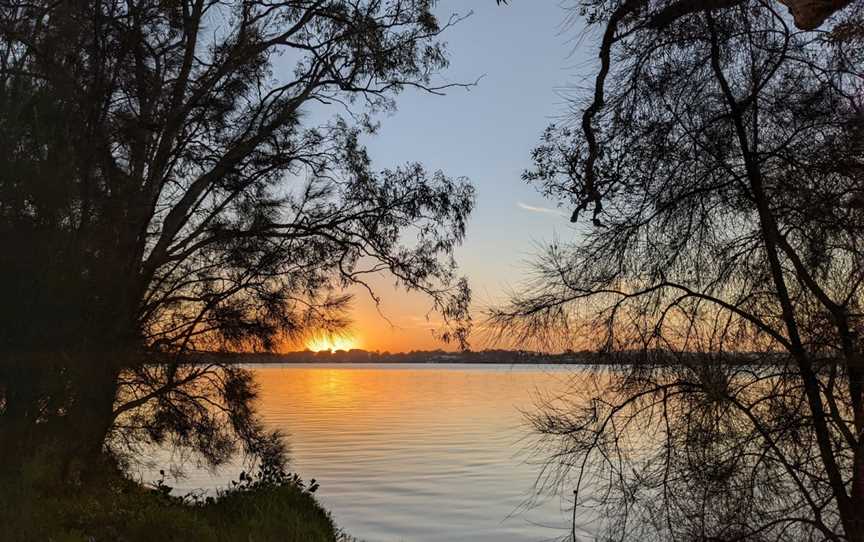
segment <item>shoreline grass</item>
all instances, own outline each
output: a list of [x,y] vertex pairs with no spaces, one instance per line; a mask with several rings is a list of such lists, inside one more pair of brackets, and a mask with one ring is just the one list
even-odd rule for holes
[[314,485],[307,486],[294,476],[276,483],[249,480],[219,493],[216,497],[194,499],[172,496],[167,486],[146,487],[113,472],[97,484],[37,489],[34,485],[21,482],[4,484],[3,497],[0,501],[0,516],[3,526],[0,538],[13,542],[47,541],[56,542],[149,542],[155,540],[166,542],[236,542],[335,542],[343,537],[336,528],[330,514],[314,499]]

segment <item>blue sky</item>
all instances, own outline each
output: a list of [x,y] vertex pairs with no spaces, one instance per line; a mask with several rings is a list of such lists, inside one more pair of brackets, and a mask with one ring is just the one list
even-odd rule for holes
[[[520,179],[521,172],[530,166],[530,154],[545,127],[568,111],[560,91],[590,72],[591,63],[585,61],[595,56],[592,39],[576,48],[580,24],[564,25],[569,15],[557,0],[513,0],[509,6],[497,6],[494,0],[444,0],[436,7],[442,23],[452,14],[471,15],[444,34],[452,63],[438,83],[473,81],[482,76],[478,86],[470,90],[452,89],[443,97],[410,90],[397,98],[398,112],[383,119],[380,133],[366,141],[376,169],[391,167],[410,161],[420,161],[429,169],[469,178],[477,189],[477,203],[464,245],[456,257],[472,284],[477,309],[501,300],[507,288],[518,284],[525,276],[526,263],[538,242],[549,239],[555,234],[563,238],[573,235],[564,210],[554,210],[554,203],[546,200]],[[376,284],[384,300],[381,309],[394,327],[378,316],[370,300],[358,297],[355,310],[356,328],[363,347],[374,349],[432,348],[437,347],[429,332],[435,321],[425,322],[426,300],[394,291],[387,280]]]

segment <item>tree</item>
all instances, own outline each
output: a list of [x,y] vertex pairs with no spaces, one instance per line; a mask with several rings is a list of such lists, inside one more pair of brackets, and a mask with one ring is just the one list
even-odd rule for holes
[[466,339],[468,287],[456,274],[451,251],[462,240],[474,197],[470,184],[414,164],[376,173],[360,139],[375,131],[374,115],[394,109],[394,96],[407,87],[435,94],[459,85],[435,85],[434,76],[448,65],[440,34],[459,18],[440,24],[431,12],[435,1],[327,0],[242,1],[190,0],[98,1],[4,3],[0,10],[0,218],[0,293],[0,439],[5,466],[40,453],[73,473],[106,448],[120,456],[140,442],[173,440],[217,464],[242,443],[248,453],[272,451],[275,441],[264,433],[250,406],[256,390],[248,372],[215,360],[188,364],[190,352],[229,349],[268,349],[312,331],[341,329],[349,297],[338,292],[350,284],[366,286],[367,275],[387,270],[405,287],[426,293],[448,322],[444,338]]
[[800,31],[773,2],[742,2],[681,13],[656,24],[674,3],[590,2],[581,6],[590,26],[602,27],[601,64],[590,95],[574,104],[582,114],[580,127],[551,126],[534,152],[535,167],[524,175],[548,196],[575,210],[573,221],[592,215],[573,242],[553,242],[538,260],[534,280],[491,316],[500,331],[526,340],[592,343],[618,362],[611,373],[582,388],[573,402],[550,401],[532,421],[543,436],[540,449],[552,454],[546,481],[577,487],[577,506],[597,505],[614,520],[607,526],[622,539],[641,530],[663,539],[781,540],[792,539],[862,540],[864,529],[864,361],[862,357],[864,254],[864,154],[861,144],[864,61],[856,9],[838,12],[832,30]]
[[[834,14],[852,4],[854,0],[778,0],[786,6],[793,17],[795,25],[799,28],[805,30],[812,30],[819,27]],[[698,2],[681,0],[662,4],[658,8],[651,11],[650,16],[642,21],[656,28],[663,28],[672,21],[681,17],[696,13],[719,9],[736,7],[744,4],[746,0],[713,0]],[[643,0],[630,2],[622,2],[617,8],[621,15],[631,11],[639,11],[648,3]],[[497,5],[508,4],[510,0],[496,0]]]

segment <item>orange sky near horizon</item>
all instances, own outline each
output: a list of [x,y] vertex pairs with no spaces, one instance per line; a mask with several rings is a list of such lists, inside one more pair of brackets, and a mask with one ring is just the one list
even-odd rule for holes
[[[462,0],[441,0],[434,9],[441,21],[447,21],[454,14],[470,15],[448,29],[444,36],[451,61],[444,73],[434,76],[434,84],[480,81],[469,90],[452,88],[441,96],[406,88],[395,100],[396,112],[375,118],[383,123],[373,136],[362,136],[375,170],[391,169],[417,160],[431,172],[439,169],[449,176],[467,178],[476,189],[476,203],[468,223],[464,244],[454,251],[460,274],[467,277],[473,292],[472,308],[476,329],[482,324],[484,308],[502,303],[509,292],[531,275],[527,264],[541,245],[553,238],[572,239],[579,231],[569,223],[570,210],[561,208],[523,181],[522,172],[532,167],[531,153],[551,119],[569,110],[558,91],[575,75],[574,62],[596,58],[595,46],[573,49],[572,37],[578,35],[578,28],[561,29],[569,15],[557,2],[516,2],[503,9],[494,2],[466,2]],[[440,315],[430,312],[431,302],[426,296],[393,288],[393,277],[376,277],[369,282],[382,301],[378,309],[368,293],[357,288],[350,316],[354,325],[345,333],[354,340],[342,342],[370,351],[457,350],[459,345],[443,345],[431,332],[440,327]],[[492,343],[480,332],[473,333],[471,349],[518,346]],[[304,350],[308,344],[285,344],[282,351]],[[512,35],[532,35],[531,40],[513,40]]]
[[392,292],[392,286],[378,284],[378,289],[391,290],[382,296],[381,303],[378,307],[365,291],[355,290],[350,312],[351,324],[344,332],[331,337],[317,336],[309,339],[300,344],[285,344],[280,350],[289,351],[309,349],[314,351],[332,349],[349,349],[353,348],[375,351],[396,353],[417,350],[458,350],[458,344],[445,344],[435,338],[433,331],[440,328],[441,323],[440,316],[430,311],[431,303],[423,294],[401,291]]

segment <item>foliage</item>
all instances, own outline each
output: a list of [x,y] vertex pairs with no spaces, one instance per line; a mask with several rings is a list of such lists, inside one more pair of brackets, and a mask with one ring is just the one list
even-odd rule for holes
[[142,442],[169,442],[189,448],[216,465],[241,446],[250,454],[266,439],[249,405],[256,395],[248,373],[215,361],[198,366],[187,363],[189,352],[221,350],[271,350],[311,332],[338,330],[346,324],[347,286],[366,288],[369,274],[388,273],[403,287],[425,293],[447,322],[442,337],[464,342],[470,325],[467,283],[457,275],[452,251],[462,241],[475,194],[469,183],[413,163],[376,172],[361,140],[375,132],[377,115],[394,110],[394,97],[406,87],[436,94],[460,85],[434,83],[448,61],[440,36],[458,17],[439,24],[429,0],[148,1],[127,3],[95,0],[82,2],[4,2],[0,8],[0,184],[0,376],[0,449],[13,465],[29,449],[68,448],[58,460],[68,472],[86,464],[106,441],[119,457]]
[[655,17],[674,3],[625,2],[582,3],[589,24],[603,29],[599,69],[591,94],[573,97],[582,123],[550,126],[534,154],[535,167],[524,175],[546,195],[575,210],[574,221],[590,216],[573,241],[555,241],[538,258],[534,279],[491,317],[502,333],[549,344],[592,346],[610,354],[619,367],[586,386],[585,394],[567,405],[553,404],[534,420],[553,463],[550,482],[576,486],[582,498],[576,505],[589,504],[581,483],[594,475],[592,488],[609,518],[609,538],[652,535],[660,539],[860,539],[864,491],[864,416],[862,386],[864,164],[861,142],[864,71],[860,33],[835,31],[861,25],[853,8],[836,14],[834,31],[799,31],[775,3],[757,1],[682,13],[658,26]]
[[13,489],[7,486],[0,504],[0,516],[4,521],[4,540],[16,541],[45,540],[68,541],[150,541],[157,533],[160,541],[232,541],[241,540],[284,541],[337,541],[337,532],[330,517],[313,498],[314,485],[306,485],[297,477],[282,473],[277,477],[259,474],[254,481],[244,481],[214,497],[202,498],[170,496],[170,487],[158,482],[153,490],[144,488],[115,472],[107,475],[100,482],[72,492],[68,487],[57,487],[44,492],[31,486]]

